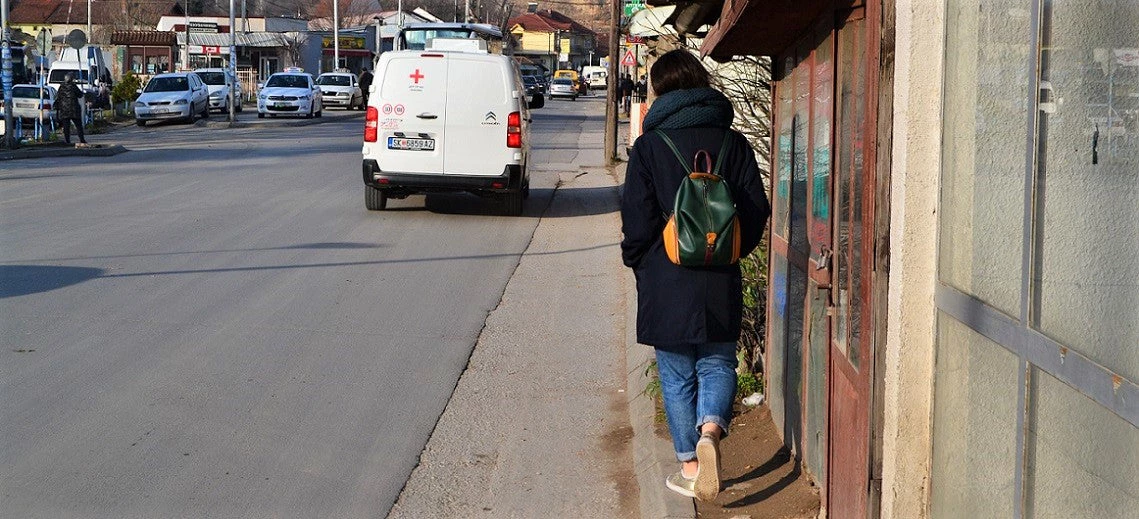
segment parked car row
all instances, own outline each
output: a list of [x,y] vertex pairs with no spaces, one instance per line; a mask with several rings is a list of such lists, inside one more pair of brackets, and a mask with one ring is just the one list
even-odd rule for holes
[[[139,94],[134,105],[137,126],[145,126],[149,120],[179,119],[192,123],[197,117],[208,118],[211,110],[229,113],[229,92],[232,87],[241,92],[241,82],[226,69],[211,68],[185,72],[166,73],[153,76]],[[364,109],[364,97],[356,74],[344,72],[325,73],[316,78],[298,68],[288,68],[281,72],[270,75],[264,83],[258,85],[257,102],[258,118],[284,116],[322,117],[324,106],[337,106],[350,109]],[[235,99],[235,112],[244,111],[240,96]]]

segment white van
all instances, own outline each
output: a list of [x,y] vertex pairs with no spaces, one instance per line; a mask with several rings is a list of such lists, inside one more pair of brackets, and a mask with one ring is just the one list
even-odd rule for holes
[[588,84],[590,89],[603,89],[607,87],[607,76],[608,72],[605,67],[595,66],[584,66],[582,70],[582,78]]
[[500,199],[507,214],[519,215],[529,191],[528,161],[530,114],[525,91],[516,62],[508,56],[487,53],[485,42],[478,40],[432,39],[425,49],[384,52],[379,58],[366,113],[363,151],[363,178],[365,186],[365,206],[370,210],[384,210],[389,198],[399,199],[419,193],[464,191]]
[[71,72],[77,85],[86,92],[96,92],[101,87],[105,87],[109,91],[112,85],[111,73],[105,61],[103,52],[101,48],[88,45],[79,49],[67,48],[61,49],[58,58],[53,62],[49,71],[47,82],[50,86],[57,88],[62,84],[67,73]]

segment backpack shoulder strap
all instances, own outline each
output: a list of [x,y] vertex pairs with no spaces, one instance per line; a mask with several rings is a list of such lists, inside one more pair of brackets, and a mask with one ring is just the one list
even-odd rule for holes
[[672,140],[662,131],[658,129],[653,131],[658,134],[673,152],[676,157],[681,164],[683,169],[687,171],[691,168]]
[[730,135],[726,132],[720,149],[716,157],[715,164],[712,173],[718,176],[721,176],[719,172],[720,171],[720,167],[723,162],[723,158],[728,148],[729,144],[728,136]]

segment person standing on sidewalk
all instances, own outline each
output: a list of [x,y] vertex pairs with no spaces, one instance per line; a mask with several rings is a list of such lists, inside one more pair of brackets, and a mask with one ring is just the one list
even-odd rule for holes
[[366,110],[368,105],[370,87],[373,81],[373,74],[369,71],[367,67],[362,67],[361,73],[358,80],[359,86],[362,92],[362,105],[361,109]]
[[741,225],[741,258],[752,252],[763,236],[770,208],[752,148],[742,134],[730,128],[734,114],[732,104],[722,93],[710,87],[708,74],[698,59],[686,50],[673,50],[660,57],[650,71],[650,85],[657,97],[643,121],[644,134],[636,140],[630,153],[621,205],[623,240],[621,245],[624,264],[634,270],[638,294],[637,341],[654,347],[668,425],[681,470],[666,479],[667,487],[685,496],[711,501],[720,491],[719,440],[727,434],[736,390],[736,344],[740,334],[742,310],[742,280],[739,265],[697,268],[674,265],[666,255],[662,233],[681,182],[691,171],[685,170],[657,131],[665,132],[684,156],[694,157],[698,150],[724,155],[710,157],[720,163],[720,174],[731,187]]
[[71,143],[70,125],[73,121],[76,126],[80,144],[87,144],[84,136],[83,113],[81,109],[81,103],[85,102],[83,93],[74,82],[74,76],[70,72],[65,75],[64,81],[59,88],[53,104],[56,110],[56,117],[63,130],[64,138],[67,144]]

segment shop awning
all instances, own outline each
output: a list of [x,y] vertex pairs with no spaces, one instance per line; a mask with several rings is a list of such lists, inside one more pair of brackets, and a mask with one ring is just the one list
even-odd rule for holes
[[830,0],[728,0],[723,6],[718,22],[708,33],[701,47],[702,54],[720,61],[725,61],[736,55],[775,55],[782,52],[804,34],[823,12],[849,2]]
[[118,45],[143,46],[155,46],[172,47],[177,44],[177,39],[175,33],[167,31],[122,30],[114,30],[111,36],[111,45]]

